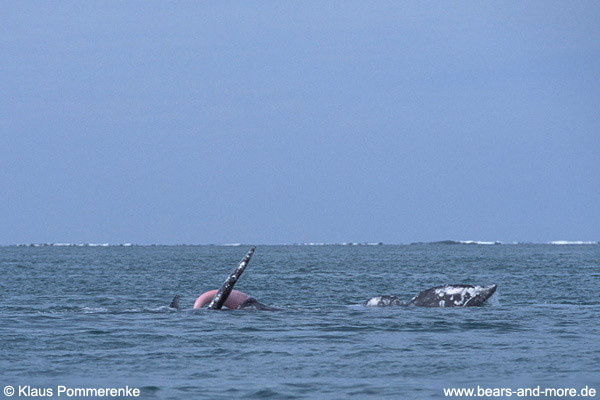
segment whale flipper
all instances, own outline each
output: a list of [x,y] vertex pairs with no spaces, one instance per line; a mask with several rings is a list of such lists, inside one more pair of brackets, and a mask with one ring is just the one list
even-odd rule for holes
[[180,295],[176,294],[178,295],[175,295],[172,301],[169,306],[170,308],[174,308],[178,310],[180,310],[180,306],[179,303],[180,299]]
[[241,261],[238,266],[231,275],[227,278],[214,297],[210,303],[207,308],[210,309],[221,309],[227,299],[231,293],[235,284],[241,275],[244,271],[250,260],[254,252],[256,247],[252,247],[251,249]]
[[489,298],[493,295],[497,288],[496,284],[486,287],[460,284],[458,285],[445,285],[432,288],[424,291],[412,298],[408,305],[423,307],[463,307],[480,306]]

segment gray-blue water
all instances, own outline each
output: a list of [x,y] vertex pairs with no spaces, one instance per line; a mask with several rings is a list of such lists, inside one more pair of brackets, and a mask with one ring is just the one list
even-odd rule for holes
[[[349,398],[443,398],[442,388],[451,386],[524,387],[540,385],[578,388],[588,385],[600,390],[600,245],[409,245],[403,246],[260,246],[235,288],[285,311],[190,311],[195,298],[204,291],[218,288],[250,247],[223,247],[209,246],[0,248],[0,385],[117,387],[127,385],[142,388],[142,398]],[[366,308],[358,304],[376,294],[395,294],[407,300],[420,291],[442,283],[499,284],[498,292],[485,307],[444,309],[404,308]],[[175,293],[181,294],[181,313],[166,308]]]

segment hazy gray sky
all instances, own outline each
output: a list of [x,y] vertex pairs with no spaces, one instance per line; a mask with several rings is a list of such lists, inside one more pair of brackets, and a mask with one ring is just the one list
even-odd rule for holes
[[521,241],[600,240],[600,5],[597,1],[459,2],[270,1],[154,2],[19,2],[0,4],[0,244],[39,242],[258,243],[381,241],[388,243],[453,239]]

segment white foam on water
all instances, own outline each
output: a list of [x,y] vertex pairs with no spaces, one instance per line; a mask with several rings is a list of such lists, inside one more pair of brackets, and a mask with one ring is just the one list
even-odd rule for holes
[[483,241],[465,240],[460,240],[459,243],[464,244],[471,244],[488,245],[501,244],[501,242],[499,241]]
[[552,241],[548,242],[548,244],[557,245],[585,245],[596,244],[599,242],[589,241],[573,241],[560,240],[556,241]]
[[105,308],[103,307],[82,307],[82,311],[85,313],[98,313],[105,312],[109,311]]

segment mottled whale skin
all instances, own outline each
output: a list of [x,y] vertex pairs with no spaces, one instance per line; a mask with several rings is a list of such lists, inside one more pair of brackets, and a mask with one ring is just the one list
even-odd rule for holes
[[383,307],[392,306],[397,306],[406,305],[406,303],[402,302],[398,297],[390,295],[384,295],[378,296],[372,298],[368,300],[363,304],[366,306]]
[[388,306],[398,306],[402,305],[406,306],[429,307],[465,307],[480,306],[496,292],[497,285],[493,285],[485,287],[461,284],[455,285],[444,285],[431,288],[421,292],[407,303],[402,302],[397,296],[377,296],[367,300],[363,305],[368,306],[383,307]]
[[232,274],[228,277],[220,288],[215,296],[208,306],[207,309],[221,309],[226,301],[228,297],[231,293],[235,284],[247,266],[256,248],[257,247],[252,247],[251,249],[241,261]]

